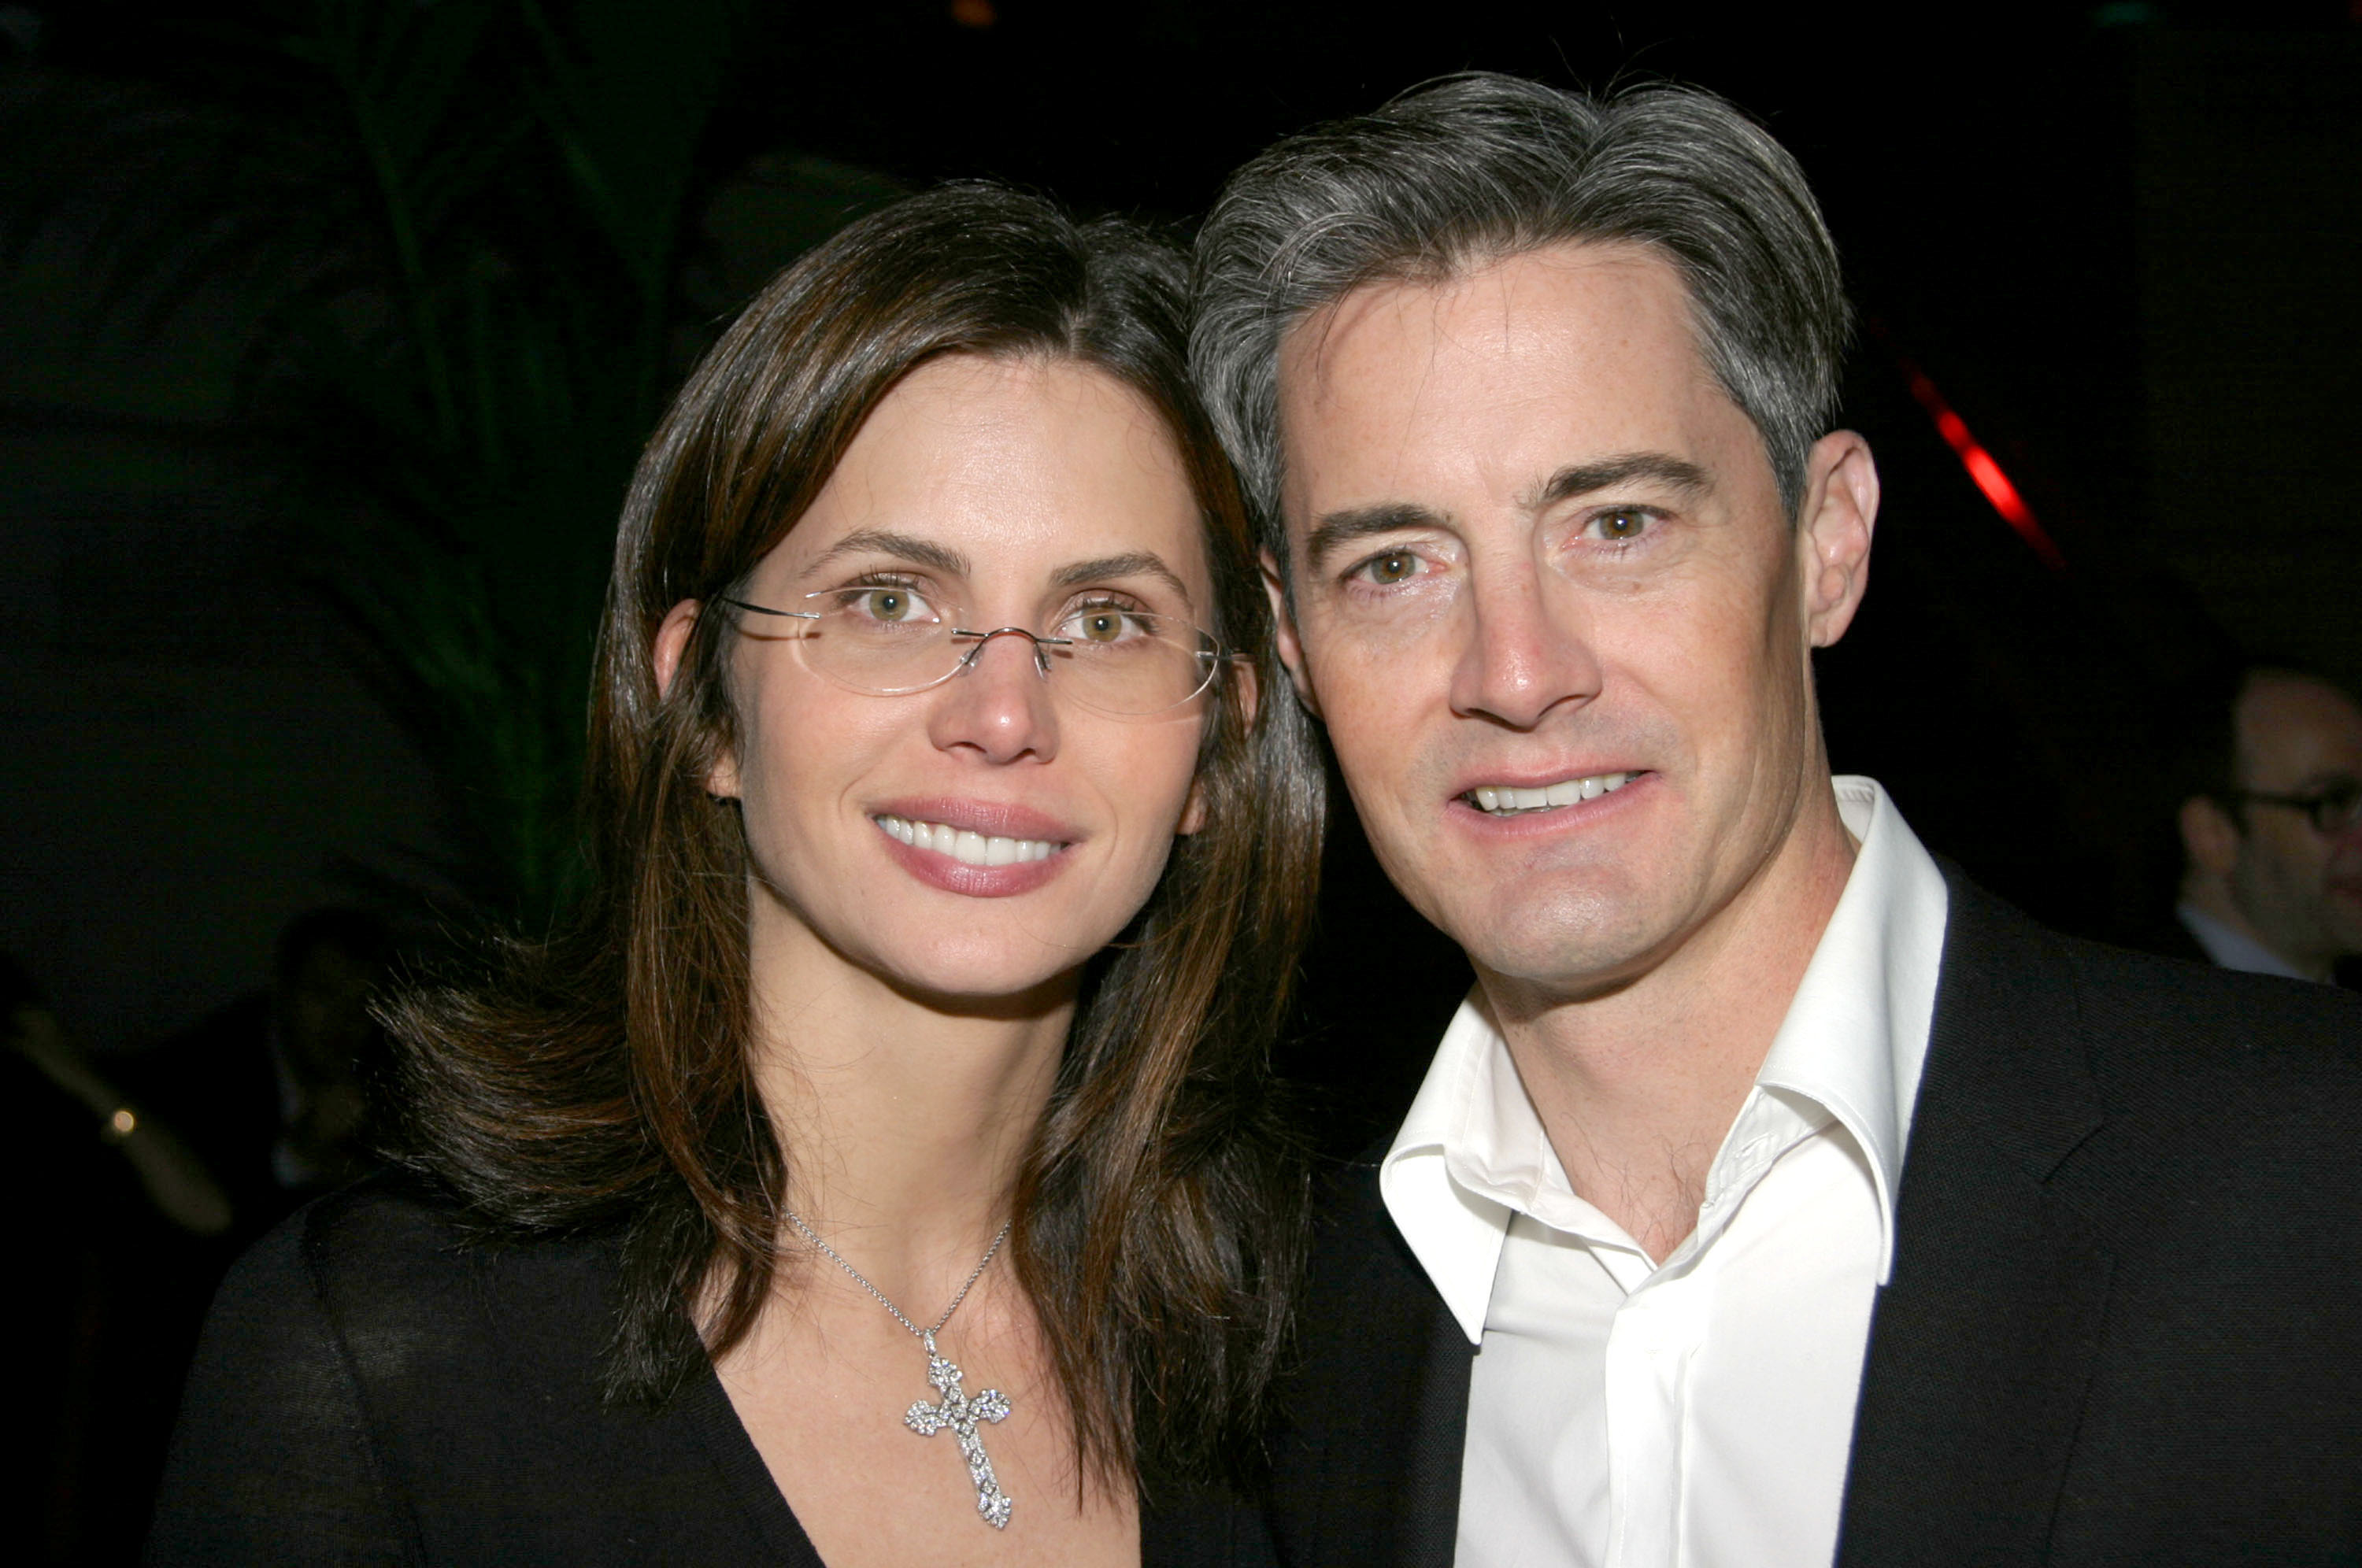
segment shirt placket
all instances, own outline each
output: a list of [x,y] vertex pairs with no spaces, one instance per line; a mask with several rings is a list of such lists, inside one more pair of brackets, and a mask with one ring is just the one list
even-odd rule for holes
[[1672,1568],[1679,1561],[1685,1464],[1683,1451],[1694,1362],[1704,1338],[1705,1284],[1693,1275],[1668,1277],[1661,1274],[1637,1288],[1615,1315],[1606,1348],[1605,1367],[1610,1513],[1606,1562],[1609,1568]]
[[1706,1181],[1706,1196],[1692,1236],[1652,1273],[1637,1258],[1618,1260],[1646,1276],[1626,1280],[1628,1296],[1612,1321],[1604,1356],[1610,1508],[1606,1568],[1677,1568],[1683,1561],[1682,1540],[1688,1465],[1683,1451],[1698,1359],[1707,1335],[1715,1273],[1708,1253],[1742,1200],[1787,1146],[1810,1131],[1800,1118],[1759,1089],[1751,1093]]

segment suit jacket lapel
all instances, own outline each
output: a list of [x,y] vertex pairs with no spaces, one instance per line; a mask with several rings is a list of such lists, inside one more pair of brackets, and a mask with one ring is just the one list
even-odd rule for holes
[[2089,1377],[2108,1288],[2110,1264],[2078,1215],[2048,1187],[2048,1177],[2103,1119],[2075,1024],[2075,978],[2048,935],[1947,868],[1952,898],[1930,1046],[1915,1109],[1899,1199],[1896,1266],[1874,1309],[1847,1488],[1838,1562],[1857,1568],[1925,1562],[1932,1549],[1948,1564],[2023,1563],[2041,1561]]

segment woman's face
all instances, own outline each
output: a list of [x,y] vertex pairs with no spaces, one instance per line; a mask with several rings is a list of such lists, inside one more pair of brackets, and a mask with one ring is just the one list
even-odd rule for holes
[[[740,801],[753,862],[752,944],[757,964],[825,952],[922,995],[1010,998],[1068,976],[1120,933],[1148,899],[1178,833],[1195,830],[1192,779],[1210,692],[1152,718],[1114,718],[1076,703],[1056,672],[1045,682],[1026,637],[992,637],[968,669],[927,690],[890,697],[855,691],[815,670],[791,640],[811,624],[734,612],[737,623],[731,678],[740,738],[712,786]],[[1197,505],[1168,429],[1142,399],[1104,374],[1069,361],[951,356],[923,364],[877,405],[812,506],[747,580],[745,601],[784,611],[844,606],[887,619],[958,609],[963,628],[1049,630],[1081,606],[1142,611],[1200,627],[1210,622],[1212,586]]]

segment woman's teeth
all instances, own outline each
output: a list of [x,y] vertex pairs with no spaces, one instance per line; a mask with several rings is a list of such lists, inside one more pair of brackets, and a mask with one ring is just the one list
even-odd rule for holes
[[970,866],[995,867],[1047,859],[1062,846],[1054,842],[985,835],[939,823],[914,823],[888,814],[874,819],[884,831],[908,845],[945,855]]
[[1570,805],[1617,790],[1638,774],[1630,772],[1618,772],[1562,780],[1540,788],[1505,787],[1479,787],[1464,796],[1487,813],[1504,815]]

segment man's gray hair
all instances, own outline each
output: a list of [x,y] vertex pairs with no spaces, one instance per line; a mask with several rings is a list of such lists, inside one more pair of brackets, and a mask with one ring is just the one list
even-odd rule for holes
[[1286,563],[1277,361],[1285,334],[1310,315],[1372,282],[1441,282],[1496,259],[1565,242],[1632,242],[1653,247],[1675,266],[1689,290],[1703,360],[1761,435],[1788,514],[1799,512],[1809,448],[1833,420],[1850,322],[1835,248],[1800,166],[1772,138],[1724,99],[1702,90],[1655,84],[1595,97],[1503,75],[1472,72],[1410,91],[1374,113],[1318,127],[1279,141],[1232,175],[1197,239],[1192,368],[1222,439],[1239,467],[1264,542]]

